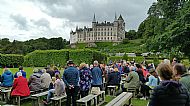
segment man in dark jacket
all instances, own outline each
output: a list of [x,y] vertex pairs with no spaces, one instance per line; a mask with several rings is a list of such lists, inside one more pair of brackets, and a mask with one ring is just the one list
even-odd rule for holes
[[[117,71],[120,71],[116,68],[112,70],[111,71],[111,72],[108,76],[107,86],[112,85],[114,86],[118,86],[118,91],[120,89],[120,85],[121,77],[120,73]],[[106,88],[105,92],[106,90],[107,92],[107,87]]]
[[64,71],[63,76],[63,81],[64,81],[66,85],[66,89],[67,99],[66,106],[70,106],[71,104],[71,96],[72,98],[72,105],[75,106],[76,106],[76,100],[78,95],[79,89],[79,70],[78,72],[77,68],[74,67],[74,64],[72,60],[70,60],[67,62],[68,68]]
[[[19,71],[18,72],[21,72],[23,77],[26,78],[26,73],[21,65],[19,68]],[[17,76],[17,71],[14,76],[14,78],[15,78],[19,77]]]

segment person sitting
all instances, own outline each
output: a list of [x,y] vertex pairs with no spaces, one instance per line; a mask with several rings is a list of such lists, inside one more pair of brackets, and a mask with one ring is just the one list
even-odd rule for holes
[[48,66],[49,67],[45,67],[46,71],[46,73],[50,74],[51,78],[55,76],[54,71]]
[[37,92],[41,90],[42,89],[42,85],[40,77],[42,76],[38,73],[38,69],[35,68],[33,71],[33,74],[30,76],[29,81],[29,87],[31,91],[36,91],[34,92],[38,91]]
[[41,84],[43,89],[47,90],[49,87],[50,83],[52,80],[50,74],[46,73],[46,70],[44,69],[40,70],[42,71],[41,80]]
[[55,76],[56,80],[54,85],[54,89],[51,89],[48,91],[47,100],[42,102],[44,102],[44,104],[48,104],[50,101],[50,99],[53,95],[54,93],[54,96],[60,96],[65,95],[65,85],[63,81],[60,77],[60,74],[56,73]]
[[[108,86],[111,85],[119,87],[117,88],[119,91],[120,87],[121,76],[118,69],[119,68],[114,68],[113,71],[112,69],[110,74],[108,74],[108,78],[107,85]],[[106,90],[107,92],[107,87],[106,88],[105,92]]]
[[135,73],[135,67],[133,66],[130,67],[130,72],[129,73],[127,77],[126,75],[126,82],[124,84],[124,91],[128,88],[137,88],[137,90],[140,85],[140,82],[139,77],[137,73],[136,71]]
[[57,73],[60,74],[60,72],[56,66],[53,67],[54,73],[55,74]]
[[2,75],[2,81],[1,86],[6,87],[12,87],[14,78],[12,73],[7,67],[6,69],[5,67],[4,72]]
[[154,88],[150,98],[150,102],[149,102],[148,106],[190,106],[190,99],[189,94],[186,88],[179,83],[179,82],[172,80],[174,75],[173,72],[172,68],[170,64],[160,63],[156,69],[156,70],[162,81],[161,81],[160,85],[159,85]]
[[151,90],[155,87],[158,86],[158,82],[159,82],[157,77],[156,79],[157,74],[155,70],[156,69],[151,68],[149,72],[150,74],[150,76],[148,78],[148,82],[146,82],[146,84],[141,86],[141,91],[142,89],[141,94],[142,92],[143,96],[141,99],[148,99],[150,96],[150,92],[149,94],[150,90]]
[[173,69],[175,77],[183,86],[187,88],[187,89],[190,94],[190,75],[187,71],[184,65],[179,63],[176,63],[173,68],[174,70]]
[[17,76],[19,77],[15,78],[12,89],[11,90],[11,97],[18,96],[25,97],[30,95],[30,88],[29,90],[27,79],[23,77],[21,72],[17,72]]
[[[19,68],[19,71],[18,72],[21,72],[23,77],[26,78],[26,73],[21,65]],[[19,77],[17,76],[17,71],[14,76],[14,78],[15,78]]]

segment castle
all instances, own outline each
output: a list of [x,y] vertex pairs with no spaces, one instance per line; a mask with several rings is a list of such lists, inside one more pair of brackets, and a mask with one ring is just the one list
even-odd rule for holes
[[92,28],[87,28],[85,25],[84,28],[80,28],[76,27],[76,31],[75,32],[73,31],[70,32],[70,44],[81,43],[86,43],[103,42],[121,42],[125,37],[125,24],[124,20],[121,15],[117,18],[116,14],[115,17],[115,18],[113,23],[107,22],[98,23],[96,20],[95,13],[94,16],[92,23]]

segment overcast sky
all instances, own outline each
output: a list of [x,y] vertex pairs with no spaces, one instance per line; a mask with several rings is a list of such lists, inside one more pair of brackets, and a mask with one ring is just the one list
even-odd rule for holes
[[126,30],[134,29],[136,30],[141,22],[147,17],[147,13],[148,9],[155,0],[0,0],[0,38],[8,38],[12,41],[13,40],[19,40],[23,41],[31,39],[34,39],[42,37],[50,38],[55,37],[62,37],[65,39],[69,40],[69,34],[72,28],[74,31],[77,26],[81,27],[86,26],[91,27],[92,18],[94,13],[96,14],[96,20],[100,22],[104,21],[108,21],[113,22],[115,14],[116,13],[118,17],[121,13],[126,23]]

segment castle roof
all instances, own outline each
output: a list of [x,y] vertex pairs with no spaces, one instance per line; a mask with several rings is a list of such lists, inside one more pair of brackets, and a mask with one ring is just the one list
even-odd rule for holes
[[107,23],[105,22],[106,23],[103,22],[101,23],[96,24],[96,26],[113,26],[115,24],[108,22]]
[[119,20],[123,20],[122,15],[121,17],[121,13],[118,19]]

